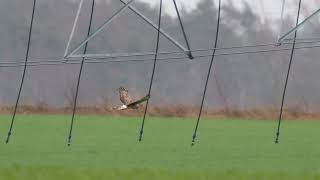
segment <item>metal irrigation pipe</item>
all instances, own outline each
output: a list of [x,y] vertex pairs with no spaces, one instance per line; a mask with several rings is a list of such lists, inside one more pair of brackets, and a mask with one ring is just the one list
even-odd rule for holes
[[[87,54],[83,56],[79,56],[75,55],[71,56],[68,60],[68,62],[65,61],[63,57],[53,57],[41,58],[37,57],[35,58],[31,58],[34,60],[43,60],[47,62],[53,61],[57,62],[58,61],[62,63],[68,63],[77,59],[82,59],[84,56],[86,60],[97,59],[110,59],[136,57],[150,56],[154,56],[156,54],[153,52],[143,52],[141,53],[127,53],[105,54]],[[274,46],[279,47],[277,43],[260,43],[262,44],[234,46],[226,47],[202,49],[195,49],[191,51],[193,52],[204,52],[216,50],[231,50],[235,49],[252,48],[261,47]],[[165,51],[161,52],[158,52],[158,55],[182,54],[184,52],[178,51]],[[296,44],[307,44],[320,43],[320,39],[312,41],[296,41]],[[16,64],[20,62],[1,62],[0,60],[0,65],[3,64]],[[10,58],[5,58],[11,61],[13,60],[24,61],[23,59],[17,59],[12,57]],[[282,45],[288,45],[293,44],[293,42],[283,42]],[[37,63],[34,61],[32,61],[28,60],[28,63]],[[43,61],[39,61],[37,62],[42,62]],[[316,47],[318,46],[313,46]],[[257,51],[258,52],[261,50]]]
[[[106,60],[102,58],[86,58],[84,62],[89,64],[94,63],[114,63],[135,62],[140,62],[151,61],[155,59],[137,59],[117,60]],[[218,53],[214,56],[223,56],[236,55],[251,54],[255,54],[273,52],[278,52],[291,50],[293,48],[282,48],[280,49],[261,50],[251,51],[242,51],[227,53]],[[41,61],[35,62],[28,62],[27,66],[38,66],[57,65],[61,65],[80,64],[80,60],[70,60],[66,63],[60,59],[56,59],[58,60],[50,60],[50,62],[44,62],[42,63]],[[166,58],[158,58],[158,61],[166,61],[183,60],[187,58],[183,57],[168,57]],[[1,65],[1,63],[0,63],[0,67],[20,67],[25,65],[22,63],[17,63],[7,64]],[[296,47],[295,50],[310,49],[316,48],[320,48],[320,45],[312,45],[314,46],[310,46]],[[210,57],[213,55],[199,55],[193,57],[199,61],[202,61],[207,59],[198,59],[200,58]]]

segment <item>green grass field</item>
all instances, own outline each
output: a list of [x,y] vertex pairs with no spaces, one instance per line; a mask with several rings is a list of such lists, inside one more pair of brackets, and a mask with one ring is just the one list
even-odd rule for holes
[[75,118],[72,147],[65,146],[70,122],[70,116],[18,116],[16,119],[14,131],[9,144],[3,143],[10,123],[10,116],[0,116],[0,134],[3,140],[0,144],[0,180],[7,180],[21,179],[44,180],[51,179],[68,180],[75,179],[79,180],[104,179],[133,179],[137,180],[152,179],[160,180],[171,179],[187,180],[222,179],[320,179],[320,122],[314,121],[284,121],[279,145],[275,145],[274,140],[276,121],[234,120],[203,120],[200,124],[197,142],[194,148],[190,146],[192,134],[195,124],[195,119],[162,118],[147,117],[143,142],[137,142],[141,118],[107,117],[83,116]]

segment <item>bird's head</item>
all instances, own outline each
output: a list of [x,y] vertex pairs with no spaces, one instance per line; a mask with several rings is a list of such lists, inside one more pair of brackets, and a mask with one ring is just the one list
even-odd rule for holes
[[128,90],[121,86],[118,88],[119,93],[124,92],[122,91],[128,92]]

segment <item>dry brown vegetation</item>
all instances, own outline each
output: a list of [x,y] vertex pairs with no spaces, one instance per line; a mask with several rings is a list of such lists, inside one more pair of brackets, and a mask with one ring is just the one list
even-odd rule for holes
[[[239,110],[230,108],[226,109],[210,109],[204,108],[202,115],[203,117],[216,118],[228,118],[251,119],[255,119],[270,120],[277,119],[279,115],[279,109],[273,108],[256,109],[244,110]],[[196,117],[199,112],[199,107],[194,106],[176,105],[171,105],[169,106],[150,106],[148,109],[148,115],[152,116],[169,117]],[[129,110],[119,111],[113,110],[111,106],[105,105],[107,106],[81,106],[77,108],[77,114],[84,115],[107,115],[130,116],[137,116],[142,115],[144,111],[144,107],[140,107],[139,109],[135,110]],[[18,107],[17,112],[19,114],[69,114],[72,112],[72,108],[68,107],[60,108],[56,108],[50,107],[44,103],[40,103],[34,106],[28,105],[22,105]],[[283,118],[288,119],[301,119],[306,120],[308,119],[313,120],[320,119],[320,113],[316,113],[306,112],[302,109],[296,106],[285,108],[283,114]],[[11,114],[13,110],[13,107],[7,106],[0,106],[0,114]]]

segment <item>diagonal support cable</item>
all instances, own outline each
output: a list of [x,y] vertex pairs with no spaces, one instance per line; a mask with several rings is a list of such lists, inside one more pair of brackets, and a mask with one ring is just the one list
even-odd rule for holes
[[[160,34],[161,21],[162,11],[162,0],[160,0],[159,18],[158,23],[158,27],[159,27],[157,35],[155,56],[154,61],[152,72],[151,79],[149,87],[148,94],[150,96],[153,83],[153,82],[155,71],[158,55],[159,46]],[[146,104],[142,121],[141,128],[139,134],[139,142],[143,141],[142,140],[143,135],[144,131],[144,127],[146,115],[148,108],[150,98],[149,98],[146,103]]]
[[[295,30],[294,35],[294,41],[292,45],[291,55],[290,58],[287,72],[286,77],[286,78],[283,91],[281,104],[279,116],[277,130],[276,134],[276,138],[275,143],[277,144],[279,142],[280,130],[282,118],[283,108],[286,92],[288,81],[290,73],[292,63],[294,54],[295,46],[296,45],[295,43],[297,35],[297,30]],[[298,12],[297,15],[296,24],[297,26],[299,22],[300,12],[301,8],[302,0],[299,0]]]
[[[76,111],[78,96],[79,89],[81,78],[82,73],[84,64],[85,58],[82,58],[82,59],[78,76],[76,90],[74,99],[73,108],[72,117],[69,131],[68,140],[68,146],[70,146],[71,145],[72,135],[74,120]],[[87,38],[90,34],[91,29],[92,25],[92,22],[94,10],[95,4],[95,0],[92,0],[91,11],[90,17],[88,30],[87,33]],[[84,48],[84,52],[82,53],[86,54],[88,45],[88,42],[86,42]]]
[[188,49],[188,55],[189,59],[193,59],[193,58],[189,42],[186,34],[182,20],[177,6],[176,0],[173,0],[173,1],[175,8],[179,21],[182,32]]
[[22,90],[25,78],[26,70],[27,70],[27,66],[29,55],[29,53],[31,41],[32,32],[34,20],[35,8],[36,4],[36,0],[33,1],[33,6],[31,19],[29,31],[28,37],[28,41],[27,46],[25,60],[23,72],[21,81],[19,89],[18,94],[16,101],[12,118],[8,134],[6,139],[6,143],[9,143],[10,137],[11,136],[14,123],[17,110],[17,109],[21,95]]
[[221,0],[219,0],[218,11],[218,17],[217,22],[216,35],[214,44],[214,48],[208,71],[205,85],[200,108],[196,125],[192,138],[192,142],[191,146],[192,146],[196,143],[195,142],[197,136],[197,132],[199,124],[200,121],[203,108],[203,106],[207,90],[208,83],[210,76],[213,64],[214,59],[217,46],[218,39],[219,35],[220,19],[221,9]]
[[[140,11],[133,7],[129,5],[129,9],[134,13],[141,18],[147,23],[153,27],[155,29],[161,33],[165,38],[171,42],[178,48],[184,52],[188,55],[189,52],[187,51],[190,51],[178,42],[162,29],[154,23],[148,18],[140,12]],[[124,0],[120,0],[123,4],[127,4],[128,3]]]
[[127,4],[122,7],[112,16],[106,21],[89,36],[84,40],[75,48],[69,53],[68,52],[66,56],[64,57],[67,58],[71,56],[83,46],[89,41],[93,38],[101,31],[107,26],[120,14],[126,9],[128,8],[128,6],[135,0],[130,0]]

